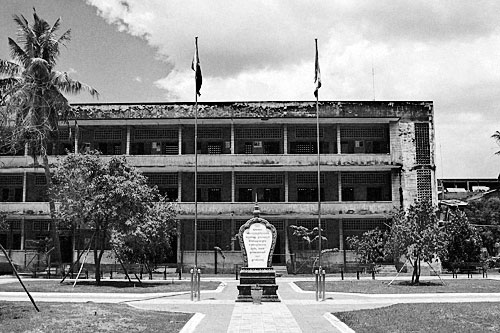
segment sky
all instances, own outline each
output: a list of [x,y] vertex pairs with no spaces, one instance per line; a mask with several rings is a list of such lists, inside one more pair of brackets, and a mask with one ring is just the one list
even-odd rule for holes
[[56,68],[96,88],[100,94],[99,101],[85,94],[68,97],[71,103],[102,102],[185,102],[194,100],[194,75],[190,67],[194,51],[194,37],[199,36],[199,54],[203,75],[203,84],[199,101],[296,101],[313,100],[315,37],[318,43],[322,82],[319,100],[350,101],[387,101],[410,100],[434,101],[437,178],[498,178],[500,171],[500,156],[495,154],[500,148],[491,137],[500,126],[500,1],[430,0],[326,0],[310,1],[302,0],[260,1],[216,0],[1,0],[0,23],[0,59],[9,59],[7,37],[16,37],[16,27],[11,15],[22,14],[31,21],[33,6],[40,16],[52,24],[58,17],[62,17],[61,32],[71,28],[72,40],[62,52]]

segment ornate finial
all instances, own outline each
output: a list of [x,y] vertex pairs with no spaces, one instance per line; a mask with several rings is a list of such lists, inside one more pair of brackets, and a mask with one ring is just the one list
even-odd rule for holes
[[258,204],[257,198],[257,194],[256,193],[256,198],[255,203],[254,212],[253,210],[254,217],[259,217],[260,215],[260,210]]

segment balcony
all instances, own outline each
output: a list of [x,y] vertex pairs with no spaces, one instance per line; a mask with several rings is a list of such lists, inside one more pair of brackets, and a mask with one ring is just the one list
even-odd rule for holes
[[[378,214],[388,214],[396,205],[392,202],[386,202],[361,201],[357,202],[321,202],[322,216],[335,216],[339,217]],[[218,216],[222,218],[227,218],[231,216],[251,216],[254,208],[254,203],[248,202],[242,203],[218,202],[205,203],[198,203],[198,215],[201,217],[213,218]],[[259,206],[263,216],[272,215],[300,216],[317,215],[317,203],[313,202],[274,202],[270,203],[266,202],[261,202]],[[10,202],[8,203],[0,203],[0,210],[13,215],[21,214],[30,215],[49,215],[49,204],[46,202]],[[194,202],[183,202],[178,204],[178,216],[190,216],[194,215]]]

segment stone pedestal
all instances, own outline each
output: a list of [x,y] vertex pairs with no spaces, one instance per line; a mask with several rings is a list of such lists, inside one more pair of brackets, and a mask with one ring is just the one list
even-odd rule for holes
[[278,288],[276,281],[276,277],[274,269],[270,267],[264,268],[253,268],[243,267],[240,272],[240,283],[237,287],[239,292],[236,302],[252,302],[251,287],[258,286],[263,289],[262,302],[280,302],[276,292]]

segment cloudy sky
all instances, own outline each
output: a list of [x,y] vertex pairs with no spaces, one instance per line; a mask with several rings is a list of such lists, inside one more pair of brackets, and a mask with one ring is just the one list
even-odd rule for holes
[[[386,0],[371,1],[335,0],[314,1],[284,0],[280,1],[196,0],[3,0],[0,15],[0,58],[9,59],[7,36],[16,36],[12,14],[23,14],[31,20],[32,7],[36,6],[38,14],[52,23],[61,15],[63,29],[72,28],[72,41],[62,53],[58,68],[95,87],[101,94],[99,102],[139,102],[192,101],[194,92],[193,73],[190,68],[194,45],[194,36],[199,36],[199,50],[204,80],[200,101],[312,100],[314,69],[314,38],[318,38],[323,86],[320,91],[320,100],[433,100],[435,109],[437,177],[497,177],[500,172],[500,156],[493,154],[500,148],[490,137],[500,126],[500,1]],[[95,102],[88,95],[70,96],[71,102]]]

